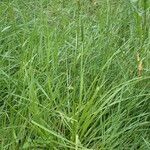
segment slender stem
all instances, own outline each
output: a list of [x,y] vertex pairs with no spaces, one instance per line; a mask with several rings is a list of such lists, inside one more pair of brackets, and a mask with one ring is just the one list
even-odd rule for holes
[[144,0],[144,7],[143,5],[144,12],[143,25],[143,34],[144,34],[143,38],[143,42],[146,40],[148,32],[147,29],[147,17],[146,13],[147,5],[147,0]]

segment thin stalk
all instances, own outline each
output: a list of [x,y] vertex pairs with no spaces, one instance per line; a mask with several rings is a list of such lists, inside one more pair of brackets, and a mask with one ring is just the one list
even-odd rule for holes
[[144,33],[143,38],[143,43],[147,38],[148,34],[147,23],[147,15],[146,11],[148,3],[147,2],[149,1],[145,0],[144,1],[143,7],[144,11],[143,25],[143,35]]

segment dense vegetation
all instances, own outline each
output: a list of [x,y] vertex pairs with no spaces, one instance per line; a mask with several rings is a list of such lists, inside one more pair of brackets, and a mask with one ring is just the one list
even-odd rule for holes
[[63,150],[71,149],[80,150],[146,150],[150,149],[150,34],[149,30],[150,20],[150,0],[61,0],[1,0],[0,3],[0,145],[2,150],[20,150],[24,149]]

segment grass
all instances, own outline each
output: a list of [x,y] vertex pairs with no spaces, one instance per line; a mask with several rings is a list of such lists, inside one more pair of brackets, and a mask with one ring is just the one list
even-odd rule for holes
[[0,5],[0,107],[0,149],[20,150],[24,149],[65,150],[69,149],[80,150],[146,150],[150,149],[150,62],[150,37],[149,39],[150,5],[149,0],[140,0],[136,1],[122,0],[81,0],[55,0],[51,1],[47,0],[32,1],[26,0],[1,0]]

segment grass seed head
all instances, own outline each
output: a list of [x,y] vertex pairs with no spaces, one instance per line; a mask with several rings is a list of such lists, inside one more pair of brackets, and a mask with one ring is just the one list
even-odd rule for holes
[[143,68],[143,64],[142,60],[141,60],[138,65],[138,74],[140,78],[142,76]]

